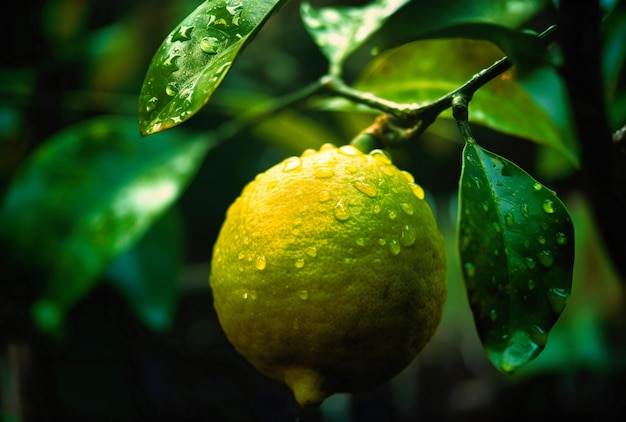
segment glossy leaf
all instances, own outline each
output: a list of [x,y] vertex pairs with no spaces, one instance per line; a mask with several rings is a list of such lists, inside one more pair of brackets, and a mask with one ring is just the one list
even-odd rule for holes
[[[387,99],[403,103],[426,103],[434,101],[459,87],[476,73],[503,57],[503,53],[491,44],[483,41],[459,40],[428,40],[411,43],[381,55],[370,64],[355,84],[358,89],[370,92]],[[470,106],[470,120],[501,132],[527,139],[548,146],[565,155],[573,165],[578,165],[578,157],[566,144],[557,126],[540,105],[531,97],[518,80],[514,68],[484,86],[475,93]],[[451,118],[451,111],[442,113],[442,117]]]
[[188,140],[178,136],[160,135],[149,141],[141,138],[137,132],[135,120],[128,118],[105,117],[83,122],[58,133],[49,139],[38,149],[15,177],[0,207],[0,233],[12,246],[25,265],[40,267],[44,273],[42,297],[33,307],[33,316],[41,329],[53,332],[58,330],[66,312],[94,286],[105,267],[118,254],[128,249],[177,198],[198,169],[211,144],[204,139]]
[[365,46],[365,50],[382,52],[416,40],[442,38],[460,38],[491,41],[508,54],[518,66],[529,67],[545,60],[547,43],[534,33],[523,30],[526,23],[539,13],[552,5],[549,0],[530,0],[522,2],[518,0],[474,0],[470,1],[442,0],[437,2],[411,1],[397,13],[390,17],[385,26],[375,33]]
[[181,216],[171,208],[165,215],[158,219],[146,234],[130,249],[118,256],[106,270],[105,278],[123,294],[130,308],[147,327],[155,331],[164,331],[170,328],[173,322],[181,290],[181,272],[183,264],[184,247]]
[[147,135],[164,130],[186,121],[205,105],[214,91],[218,87],[245,46],[255,35],[265,21],[288,0],[206,0],[187,17],[167,37],[157,51],[147,72],[140,95],[139,106],[139,121],[141,134]]
[[534,179],[515,164],[478,146],[474,141],[468,141],[463,152],[463,167],[459,187],[458,246],[468,296],[478,333],[489,358],[496,368],[509,374],[537,357],[547,342],[548,333],[565,308],[571,289],[574,255],[574,232],[572,222],[565,206],[553,192]]
[[315,9],[307,2],[303,2],[301,6],[301,15],[306,28],[314,40],[330,63],[330,73],[341,74],[341,67],[346,58],[362,44],[383,25],[387,18],[410,0],[374,0],[370,3],[361,7],[326,7]]

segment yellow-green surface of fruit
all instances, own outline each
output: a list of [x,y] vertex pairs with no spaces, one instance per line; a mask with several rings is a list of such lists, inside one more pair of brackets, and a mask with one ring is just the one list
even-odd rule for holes
[[214,248],[210,281],[216,310],[221,326],[235,349],[264,375],[288,384],[300,406],[317,405],[335,392],[353,392],[374,387],[392,378],[410,363],[431,338],[440,321],[446,294],[444,243],[422,189],[410,174],[396,168],[381,150],[366,154],[349,145],[338,148],[326,143],[319,151],[307,150],[299,157],[290,157],[254,178],[230,207]]

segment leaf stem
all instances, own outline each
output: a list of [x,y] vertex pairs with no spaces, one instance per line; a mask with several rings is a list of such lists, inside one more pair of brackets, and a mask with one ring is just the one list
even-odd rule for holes
[[452,98],[451,105],[452,103],[452,112],[460,131],[463,138],[466,143],[474,143],[475,141],[473,137],[469,123],[469,114],[468,110],[469,100],[466,96],[462,94],[458,94]]

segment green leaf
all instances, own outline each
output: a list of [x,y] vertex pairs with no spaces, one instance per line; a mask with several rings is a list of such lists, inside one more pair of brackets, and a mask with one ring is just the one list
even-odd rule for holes
[[326,7],[315,9],[307,2],[301,3],[301,15],[306,28],[330,63],[330,74],[340,75],[341,67],[346,58],[361,45],[374,33],[380,28],[390,15],[406,4],[410,0],[375,0],[363,7]]
[[256,0],[252,1],[232,0],[206,0],[187,17],[167,37],[157,51],[149,67],[141,90],[139,102],[139,123],[141,134],[147,135],[168,129],[187,120],[205,105],[214,91],[218,87],[245,46],[256,34],[266,20],[289,0]]
[[530,65],[544,60],[547,43],[535,34],[521,29],[528,21],[551,5],[548,0],[532,0],[521,2],[517,0],[474,0],[470,1],[442,0],[434,2],[412,1],[391,17],[383,28],[376,32],[364,48],[368,51],[384,51],[416,40],[440,38],[460,38],[492,41],[510,56],[517,65]]
[[159,216],[177,199],[197,170],[211,144],[204,139],[186,139],[181,136],[159,135],[149,142],[139,136],[134,118],[102,117],[83,122],[59,132],[46,141],[28,160],[12,182],[0,207],[0,233],[11,245],[19,259],[26,265],[40,267],[44,275],[41,299],[33,306],[33,317],[43,331],[57,332],[66,312],[94,286],[103,270],[113,258],[133,245]]
[[[426,103],[434,101],[459,87],[479,71],[488,67],[503,56],[502,52],[490,43],[482,41],[460,40],[449,39],[417,41],[382,54],[369,65],[355,84],[357,88],[400,103]],[[472,121],[501,132],[527,139],[552,148],[565,155],[573,165],[578,166],[578,158],[572,149],[567,146],[557,126],[540,105],[531,97],[518,80],[514,68],[488,83],[476,92],[470,104],[470,117]],[[451,111],[448,110],[441,115],[445,118],[452,118]]]
[[538,356],[546,344],[548,333],[564,309],[570,294],[574,259],[574,229],[568,212],[555,193],[538,182],[512,162],[483,149],[473,141],[468,141],[463,152],[463,167],[459,187],[458,245],[467,292],[478,333],[489,358],[496,368],[509,374]]
[[145,325],[152,330],[160,332],[168,330],[172,325],[181,290],[181,281],[180,276],[183,263],[184,247],[184,240],[181,216],[175,212],[176,208],[171,208],[163,217],[159,218],[147,233],[132,248],[118,256],[106,270],[105,278],[123,294],[127,301],[130,308]]
[[614,10],[608,15],[603,23],[603,35],[604,41],[602,59],[602,63],[609,116],[609,122],[612,128],[618,128],[624,124],[624,106],[626,103],[626,93],[624,88],[626,85],[626,46],[624,40],[626,37],[626,1],[618,2]]

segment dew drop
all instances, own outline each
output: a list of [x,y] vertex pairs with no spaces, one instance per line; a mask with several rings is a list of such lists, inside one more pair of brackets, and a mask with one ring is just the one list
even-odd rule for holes
[[301,259],[297,259],[294,264],[294,267],[299,269],[304,267],[305,262],[304,259],[300,258]]
[[286,159],[285,159],[282,171],[285,172],[289,172],[299,168],[302,166],[302,162],[300,158],[300,157],[293,156]]
[[302,290],[298,292],[298,296],[303,300],[307,300],[308,298],[308,291],[304,290]]
[[392,255],[397,255],[400,253],[401,249],[400,243],[395,239],[391,239],[389,242],[389,251],[390,251]]
[[476,185],[476,188],[480,189],[481,187],[481,182],[479,178],[475,176],[473,176],[472,179],[473,180],[475,185]]
[[378,191],[375,185],[369,182],[363,181],[356,181],[352,184],[358,191],[372,198],[376,196]]
[[356,156],[361,154],[361,153],[358,149],[351,145],[344,145],[338,148],[338,152],[344,155],[349,156]]
[[562,232],[558,232],[555,236],[556,243],[561,246],[567,244],[568,240],[568,238],[566,234]]
[[489,210],[489,204],[487,202],[483,202],[482,205],[483,210],[486,212]]
[[505,221],[505,224],[510,227],[514,225],[514,216],[511,212],[507,212],[504,217]]
[[341,222],[343,222],[349,219],[350,215],[346,206],[343,201],[344,200],[339,200],[336,204],[333,210],[333,214],[336,219]]
[[409,183],[415,183],[415,180],[412,174],[406,171],[402,170],[401,173]]
[[238,257],[239,260],[243,260],[245,258],[245,254],[242,250],[242,252],[239,252]]
[[387,166],[381,166],[380,169],[385,175],[389,176],[393,176],[394,173],[392,168]]
[[260,271],[264,270],[266,267],[266,259],[264,255],[260,255],[256,257],[255,262],[255,268]]
[[524,217],[528,218],[529,216],[528,205],[526,204],[522,204],[521,206],[520,204],[520,209]]
[[538,182],[535,182],[533,185],[533,189],[536,191],[540,191],[542,189],[542,185]]
[[423,189],[420,185],[413,183],[411,183],[410,186],[414,195],[419,199],[422,200],[425,198],[425,193]]
[[364,238],[357,238],[356,240],[356,244],[359,246],[365,246],[366,242],[366,239]]
[[379,214],[381,210],[381,209],[380,205],[376,204],[375,206],[374,204],[373,210],[374,214]]
[[251,291],[250,291],[249,295],[250,299],[255,300],[257,299],[257,292],[253,290]]
[[528,333],[524,331],[516,331],[510,338],[505,349],[501,351],[497,351],[489,348],[487,352],[492,362],[503,371],[507,373],[512,373],[517,369],[535,358],[540,351],[538,344],[534,341]]
[[401,230],[400,243],[404,246],[406,247],[410,246],[415,243],[415,242],[417,238],[417,233],[416,229],[412,226],[408,224],[406,224]]
[[533,279],[529,279],[528,282],[528,288],[529,290],[533,290],[535,287],[535,281]]
[[392,163],[390,158],[388,154],[384,151],[380,149],[374,149],[368,154],[371,156],[375,158],[381,162],[385,164],[390,164]]
[[563,311],[568,301],[569,295],[565,289],[557,288],[550,288],[547,293],[548,299],[551,307],[554,313],[559,314]]
[[550,214],[554,213],[556,210],[554,205],[554,201],[550,200],[551,199],[547,199],[543,201],[542,205],[542,209],[545,213]]
[[176,32],[172,34],[172,41],[187,41],[191,39],[191,34],[194,28],[193,26],[181,25]]
[[331,196],[329,192],[324,190],[325,191],[321,191],[318,196],[318,201],[324,203],[322,202],[326,202],[331,199]]
[[379,245],[384,246],[386,244],[386,240],[383,238],[379,238],[378,241]]
[[150,112],[155,109],[158,103],[158,98],[156,97],[151,97],[147,102],[146,107],[146,111],[149,112]]
[[525,263],[527,268],[532,270],[533,269],[536,267],[536,263],[534,259],[529,257],[525,258]]
[[549,267],[553,265],[554,263],[554,257],[550,251],[546,250],[543,251],[537,255],[537,259],[541,265],[542,264],[545,267]]
[[166,85],[165,91],[168,96],[174,96],[178,93],[178,89],[175,83],[173,82],[171,82]]
[[403,211],[408,215],[413,215],[414,213],[414,209],[412,205],[408,203],[404,202],[400,204]]
[[334,175],[334,171],[332,169],[324,167],[323,167],[316,169],[313,173],[316,178],[329,178],[333,176]]
[[326,143],[322,145],[319,150],[320,152],[325,151],[335,150],[337,148],[331,143]]
[[220,42],[218,38],[214,37],[203,37],[199,43],[199,48],[205,53],[213,55],[218,53],[220,48]]
[[244,300],[247,300],[249,296],[249,293],[248,292],[244,292],[242,296]]
[[397,213],[395,211],[391,210],[390,212],[389,210],[388,216],[391,220],[395,220],[397,217]]
[[539,244],[544,245],[546,242],[546,240],[544,236],[540,235],[538,237],[537,235],[537,240]]
[[465,273],[468,278],[473,278],[475,275],[476,270],[474,264],[470,262],[466,262],[464,265],[464,267]]
[[312,246],[306,248],[306,254],[311,257],[315,257],[317,254],[317,248]]

